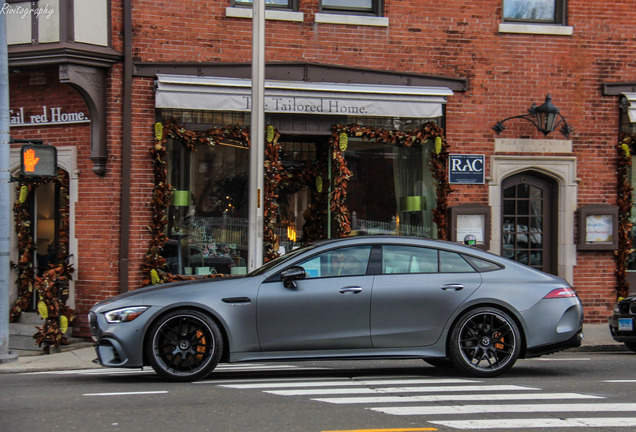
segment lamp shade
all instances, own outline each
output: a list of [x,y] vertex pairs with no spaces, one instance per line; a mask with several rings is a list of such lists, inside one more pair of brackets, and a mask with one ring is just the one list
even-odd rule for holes
[[409,212],[422,211],[426,210],[426,196],[408,196],[400,198],[400,212]]
[[537,126],[540,131],[546,135],[554,130],[557,117],[558,112],[559,114],[559,108],[554,105],[551,101],[551,97],[548,93],[544,103],[535,109]]
[[181,207],[186,207],[191,205],[191,195],[190,191],[186,190],[175,190],[173,194],[171,205]]

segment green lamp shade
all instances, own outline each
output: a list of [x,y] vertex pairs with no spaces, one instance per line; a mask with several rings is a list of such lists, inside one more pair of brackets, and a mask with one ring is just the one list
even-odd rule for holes
[[186,190],[176,190],[173,194],[171,205],[176,206],[185,207],[190,206],[191,202],[191,196],[190,191]]
[[400,212],[409,212],[422,211],[426,210],[426,196],[408,196],[400,198]]

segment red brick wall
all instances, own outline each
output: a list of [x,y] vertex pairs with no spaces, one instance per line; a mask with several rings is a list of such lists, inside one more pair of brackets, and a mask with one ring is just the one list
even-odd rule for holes
[[[572,36],[506,34],[498,32],[502,4],[501,0],[427,2],[385,0],[385,14],[389,19],[389,27],[369,27],[313,23],[319,1],[300,1],[300,12],[304,13],[304,22],[266,21],[266,62],[299,61],[464,78],[469,79],[469,90],[450,97],[447,106],[447,136],[453,152],[493,154],[495,133],[489,128],[497,121],[512,115],[523,114],[533,101],[540,105],[548,92],[575,131],[572,135],[573,155],[577,157],[579,205],[604,203],[615,204],[616,196],[615,144],[618,132],[618,98],[602,96],[601,83],[636,81],[636,43],[633,38],[636,9],[631,1],[606,2],[597,0],[569,1],[568,19],[575,32]],[[154,0],[134,1],[134,55],[136,61],[249,63],[251,59],[251,20],[225,17],[225,10],[230,1],[162,2],[159,8]],[[588,322],[604,322],[614,300],[615,264],[612,252],[578,252],[574,283],[586,305]],[[137,80],[135,87],[135,149],[135,188],[151,184],[150,173],[143,163],[148,159],[142,149],[152,142],[153,102],[149,80]],[[488,203],[487,186],[467,186],[457,185],[449,198],[451,205],[465,202]],[[528,122],[509,121],[502,137],[544,138]],[[139,190],[136,201],[135,223],[143,225],[148,191]],[[137,227],[135,240],[144,241],[143,229]],[[556,131],[550,138],[563,138]],[[130,272],[135,275],[136,261]]]
[[[498,33],[502,0],[428,2],[385,0],[385,14],[389,19],[389,27],[354,26],[314,23],[319,0],[299,0],[304,22],[266,21],[266,62],[307,62],[468,79],[469,90],[450,96],[447,106],[447,136],[452,152],[493,155],[495,133],[490,129],[499,119],[524,113],[533,101],[540,105],[548,92],[573,128],[573,156],[577,157],[579,204],[616,204],[615,144],[618,132],[618,98],[602,96],[601,83],[636,81],[636,42],[633,37],[636,12],[632,0],[607,2],[598,0],[569,0],[568,16],[575,33],[571,36],[507,34]],[[55,145],[78,146],[79,198],[76,209],[76,235],[79,241],[76,281],[77,334],[86,336],[85,314],[93,303],[119,292],[120,224],[122,176],[123,104],[123,69],[121,63],[109,70],[107,103],[108,117],[108,150],[107,173],[103,178],[93,174],[90,156],[90,125],[74,125],[12,128],[11,135],[17,138],[42,138]],[[230,0],[169,1],[139,0],[133,2],[133,56],[135,62],[186,62],[251,63],[251,20],[225,17]],[[130,231],[129,288],[141,286],[140,266],[149,243],[147,228],[153,184],[153,173],[148,150],[152,144],[155,117],[153,79],[137,77],[133,78],[131,211],[129,223]],[[588,323],[605,321],[614,298],[615,266],[612,252],[578,252],[573,282],[585,303]],[[11,106],[40,110],[42,105],[68,107],[67,111],[88,111],[82,97],[72,87],[58,82],[56,68],[11,72]],[[451,205],[468,202],[488,204],[487,185],[470,186],[456,185],[449,199]],[[502,138],[544,138],[528,122],[510,121]],[[112,5],[112,46],[122,52],[122,2],[114,1]],[[547,138],[563,138],[556,132]],[[487,157],[486,175],[491,174]]]

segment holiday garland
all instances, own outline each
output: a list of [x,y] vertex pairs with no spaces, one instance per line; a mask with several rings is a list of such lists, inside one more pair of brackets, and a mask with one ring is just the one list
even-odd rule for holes
[[[18,296],[10,312],[10,321],[14,323],[33,301],[33,296],[37,295],[37,311],[45,321],[41,327],[36,327],[37,331],[33,337],[36,343],[48,353],[52,347],[68,344],[65,334],[74,317],[73,310],[64,303],[69,294],[68,283],[72,278],[73,268],[69,261],[69,184],[68,173],[59,169],[57,178],[27,183],[21,182],[17,189],[18,196],[14,205],[14,219],[18,245],[19,261],[10,265],[17,271],[16,283],[18,288]],[[35,247],[32,230],[32,218],[29,208],[33,190],[38,184],[54,181],[60,190],[61,199],[57,211],[59,215],[59,225],[57,229],[56,256],[58,264],[50,266],[41,277],[36,276],[33,262]]]
[[[332,190],[329,196],[325,187],[326,165],[320,162],[309,162],[302,170],[284,169],[280,159],[279,132],[272,126],[267,126],[265,139],[264,184],[263,208],[264,216],[264,229],[263,233],[266,261],[278,256],[279,239],[274,230],[278,207],[279,189],[296,183],[310,187],[314,206],[305,219],[302,242],[313,242],[323,237],[325,232],[326,204],[328,203],[334,216],[336,236],[347,236],[351,230],[350,214],[346,206],[347,184],[352,175],[344,156],[347,149],[348,136],[352,136],[405,147],[424,144],[431,140],[434,144],[431,153],[431,170],[437,183],[437,206],[433,211],[433,219],[437,226],[439,239],[447,239],[447,198],[450,191],[447,168],[448,148],[442,129],[431,121],[413,132],[398,132],[353,125],[335,126],[329,142],[333,167]],[[236,126],[212,128],[202,132],[189,131],[170,120],[163,123],[156,123],[154,144],[150,151],[153,160],[155,187],[151,203],[152,219],[148,227],[152,239],[142,265],[143,285],[155,284],[179,280],[192,279],[196,276],[175,275],[166,270],[166,261],[160,254],[167,241],[166,229],[168,221],[167,212],[174,190],[167,180],[166,142],[169,137],[178,140],[192,152],[200,145],[215,145],[229,139],[247,148],[250,144],[249,129]]]
[[631,152],[634,151],[636,143],[636,136],[624,134],[620,139],[617,148],[617,175],[618,179],[617,198],[617,203],[619,210],[618,235],[618,248],[616,252],[616,261],[617,265],[616,272],[616,292],[617,298],[622,298],[628,296],[630,289],[626,277],[629,255],[633,252],[632,247],[632,228],[631,215],[633,204],[633,200],[632,187],[630,179],[630,174],[632,162]]
[[433,219],[437,226],[437,236],[441,239],[448,239],[447,214],[448,205],[447,200],[451,190],[448,180],[448,170],[447,166],[448,154],[448,145],[444,137],[442,129],[433,122],[427,122],[418,130],[406,132],[391,131],[355,125],[338,125],[333,128],[333,133],[329,141],[332,152],[332,162],[334,169],[330,208],[334,214],[337,236],[347,236],[351,231],[351,223],[349,211],[346,205],[347,189],[348,181],[353,176],[347,165],[344,155],[347,149],[349,137],[356,137],[404,147],[423,146],[427,141],[432,141],[434,145],[431,151],[431,170],[436,183],[437,206],[433,211]]

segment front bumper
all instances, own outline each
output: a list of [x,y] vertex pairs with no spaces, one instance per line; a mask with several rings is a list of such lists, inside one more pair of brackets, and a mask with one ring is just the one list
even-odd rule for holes
[[102,314],[91,311],[89,315],[89,325],[93,339],[96,343],[95,348],[98,357],[97,360],[102,366],[111,367],[121,367],[132,368],[143,367],[143,346],[144,320],[136,320],[128,323],[108,324]]

